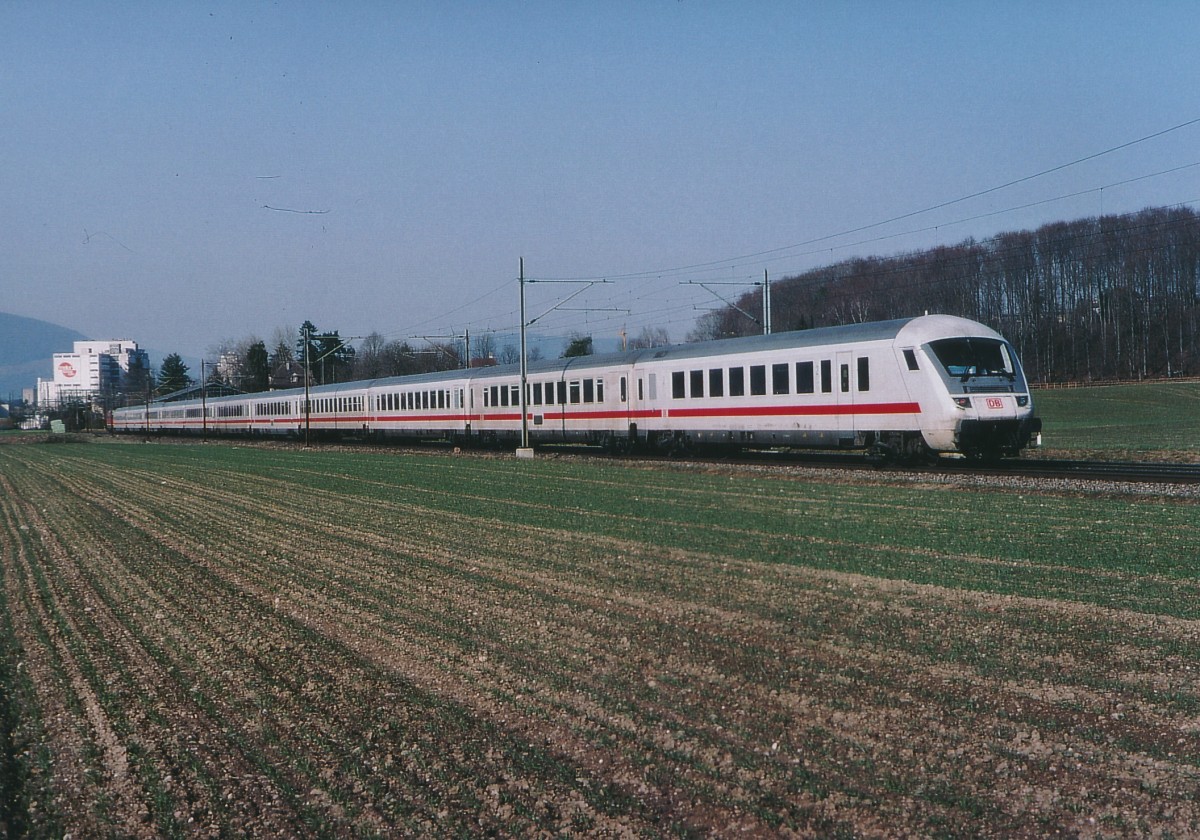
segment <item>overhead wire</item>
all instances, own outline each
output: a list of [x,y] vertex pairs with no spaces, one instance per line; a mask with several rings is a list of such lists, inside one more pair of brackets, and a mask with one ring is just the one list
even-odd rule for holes
[[877,228],[997,192],[1107,155],[1200,123],[1200,116],[1176,125],[1118,145],[991,187],[920,209],[903,213],[886,219],[814,238],[793,244],[723,259],[670,268],[621,274],[599,275],[588,277],[538,278],[543,279],[567,280],[606,279],[612,280],[631,279],[659,276],[749,260],[757,260],[762,257]]
[[[783,246],[721,259],[645,271],[565,277],[553,276],[535,276],[526,279],[545,281],[596,281],[668,280],[677,281],[678,277],[725,272],[730,280],[752,283],[756,281],[755,275],[745,273],[733,277],[739,263],[754,262],[760,265],[901,238],[1061,201],[1200,166],[1197,162],[1066,194],[911,230],[795,253],[798,249],[872,230],[992,194],[1132,147],[1200,123],[1197,117],[1151,133],[1006,182],[919,209],[898,214],[885,219]],[[516,284],[517,278],[509,278],[483,294],[448,311],[426,319],[401,332],[412,334],[427,329],[430,324],[446,324],[449,318]],[[561,329],[569,329],[571,324],[619,324],[621,319],[610,316],[590,321],[587,317],[570,320],[571,313],[556,313],[566,320],[552,319],[542,329],[557,325]],[[520,330],[518,314],[515,309],[491,319],[514,322],[498,326],[489,325],[484,331],[503,332]],[[678,299],[679,288],[673,281],[671,289],[649,290],[632,299],[627,296],[623,300],[641,301],[659,294],[670,299]],[[697,311],[696,301],[679,304],[679,310]],[[605,299],[609,302],[621,293],[618,287],[611,290]]]

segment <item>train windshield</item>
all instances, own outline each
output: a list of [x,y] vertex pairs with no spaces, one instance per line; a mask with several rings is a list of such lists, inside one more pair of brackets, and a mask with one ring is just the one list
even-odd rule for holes
[[1016,372],[1015,364],[1006,344],[996,339],[962,337],[932,341],[930,346],[938,360],[950,375],[966,380],[978,376],[1005,376],[1011,379],[1015,378]]

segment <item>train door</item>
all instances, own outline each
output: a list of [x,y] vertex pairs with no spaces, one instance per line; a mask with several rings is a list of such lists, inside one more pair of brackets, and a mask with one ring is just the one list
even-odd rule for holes
[[624,413],[627,433],[631,439],[636,439],[639,431],[639,423],[637,419],[637,413],[641,405],[641,381],[631,368],[628,373],[621,373],[619,380],[619,395],[620,405],[619,410]]
[[855,430],[854,397],[855,393],[852,380],[853,368],[853,354],[849,351],[840,351],[836,353],[834,390],[837,403],[839,407],[838,420],[838,431],[840,435],[840,442],[845,443],[848,437],[852,445]]

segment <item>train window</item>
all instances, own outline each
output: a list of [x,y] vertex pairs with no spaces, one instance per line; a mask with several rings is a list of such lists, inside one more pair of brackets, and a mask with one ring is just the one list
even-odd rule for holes
[[772,388],[774,394],[786,394],[790,393],[789,367],[786,363],[772,364]]
[[638,400],[645,400],[644,391],[644,380],[639,378],[638,381]]
[[585,379],[582,384],[583,386],[583,403],[591,403],[595,402],[595,381],[591,379]]
[[859,391],[869,391],[870,385],[869,357],[859,357],[857,360],[857,369],[858,379],[857,383]]
[[840,364],[840,390],[843,392],[849,392],[850,388],[850,372],[848,364]]
[[814,363],[810,361],[796,363],[796,393],[809,394],[814,393]]
[[690,396],[693,398],[703,398],[704,394],[704,370],[694,370],[690,372]]
[[542,403],[542,383],[538,382],[533,384],[532,391],[532,404],[539,407]]
[[596,386],[596,390],[595,394],[597,402],[604,402],[604,379],[597,379],[595,382]]
[[904,349],[903,352],[904,357],[908,370],[913,371],[919,370],[918,363],[913,349]]
[[557,403],[564,406],[567,402],[567,383],[561,380],[557,382]]
[[1015,372],[1015,366],[1005,346],[999,341],[991,339],[965,337],[937,340],[929,344],[949,375],[961,377],[965,380],[973,376],[1000,375],[1012,376]]
[[755,365],[750,367],[750,392],[752,396],[766,395],[766,365]]
[[729,392],[729,396],[734,397],[739,397],[744,396],[745,392],[744,368],[740,367],[728,368]]
[[580,381],[576,380],[569,383],[569,395],[571,404],[580,404]]
[[513,385],[510,389],[510,404],[514,406],[520,406],[520,389],[518,385]]
[[681,399],[685,397],[685,383],[686,379],[684,371],[677,371],[672,373],[672,399]]
[[508,386],[499,387],[500,405],[502,406],[506,406],[510,405],[510,390]]
[[821,389],[822,393],[831,393],[833,388],[832,381],[832,364],[831,360],[821,360],[821,376],[822,380]]
[[724,369],[720,368],[716,368],[708,370],[708,391],[710,397],[720,397],[724,396]]

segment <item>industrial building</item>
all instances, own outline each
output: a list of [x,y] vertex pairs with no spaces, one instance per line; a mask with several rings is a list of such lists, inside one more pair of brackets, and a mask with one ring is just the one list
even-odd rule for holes
[[147,352],[138,348],[138,344],[128,338],[98,341],[79,341],[74,343],[72,352],[53,354],[54,379],[46,380],[39,378],[37,400],[39,411],[52,411],[70,404],[103,404],[109,402],[121,391],[123,379],[132,368],[149,371],[149,360]]

